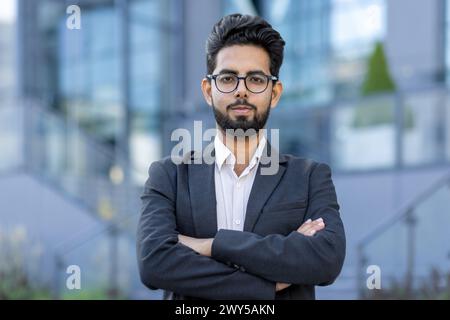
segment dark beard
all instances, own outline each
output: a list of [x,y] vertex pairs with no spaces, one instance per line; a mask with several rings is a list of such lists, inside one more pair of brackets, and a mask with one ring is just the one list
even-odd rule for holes
[[248,103],[246,101],[240,100],[234,104],[227,106],[227,112],[232,106],[240,104],[241,105],[246,105],[250,107],[255,110],[255,114],[252,120],[247,120],[247,116],[237,116],[235,121],[228,116],[228,113],[223,113],[215,107],[214,102],[212,104],[215,119],[218,125],[222,131],[231,130],[235,131],[236,130],[241,129],[245,132],[250,129],[253,129],[258,134],[259,130],[264,128],[268,119],[270,112],[271,106],[271,102],[265,112],[259,115],[256,111],[257,110],[255,106]]

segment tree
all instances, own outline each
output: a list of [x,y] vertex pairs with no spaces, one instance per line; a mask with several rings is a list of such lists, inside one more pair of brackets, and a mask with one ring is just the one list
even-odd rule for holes
[[388,65],[383,46],[382,42],[377,42],[373,52],[369,59],[367,72],[366,77],[363,83],[362,88],[362,95],[367,96],[372,94],[386,92],[391,92],[396,90],[396,86],[390,74]]
[[[366,76],[361,89],[362,96],[369,96],[375,94],[392,92],[396,90],[396,86],[390,74],[382,43],[377,41],[373,52],[369,58]],[[394,117],[394,109],[390,99],[380,98],[382,99],[368,100],[364,100],[362,105],[357,108],[354,115],[353,124],[353,128],[363,128],[387,124],[392,124]],[[411,122],[409,118],[406,119],[408,125]]]

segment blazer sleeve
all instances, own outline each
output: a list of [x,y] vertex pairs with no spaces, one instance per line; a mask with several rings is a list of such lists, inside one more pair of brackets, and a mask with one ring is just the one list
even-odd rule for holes
[[345,236],[343,224],[340,218],[339,208],[329,166],[325,164],[317,164],[312,170],[310,175],[309,196],[309,203],[305,218],[315,219],[322,217],[325,223],[325,228],[318,232],[313,236],[306,236],[296,231],[291,232],[288,236],[274,234],[263,237],[253,233],[222,229],[218,231],[212,245],[212,257],[220,261],[230,261],[248,272],[272,281],[295,284],[314,285],[328,285],[334,282],[341,270],[345,255]]
[[174,292],[183,295],[206,299],[275,299],[275,283],[257,276],[247,273],[211,258],[200,255],[186,246],[178,242],[178,235],[175,216],[175,186],[162,162],[153,162],[149,170],[149,177],[146,183],[141,197],[143,206],[137,233],[137,257],[141,281],[150,289],[158,288]]

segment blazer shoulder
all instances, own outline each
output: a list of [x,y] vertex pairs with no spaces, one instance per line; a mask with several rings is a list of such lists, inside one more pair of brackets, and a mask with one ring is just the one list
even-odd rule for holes
[[149,169],[149,173],[152,171],[157,170],[161,170],[161,169],[165,171],[169,174],[169,176],[175,175],[178,170],[181,169],[179,168],[191,162],[189,160],[194,156],[194,152],[190,151],[183,155],[182,157],[180,156],[172,157],[174,156],[167,156],[159,160],[152,162]]
[[152,162],[148,170],[148,175],[151,177],[161,177],[165,175],[170,176],[168,177],[173,178],[176,174],[176,165],[169,156]]

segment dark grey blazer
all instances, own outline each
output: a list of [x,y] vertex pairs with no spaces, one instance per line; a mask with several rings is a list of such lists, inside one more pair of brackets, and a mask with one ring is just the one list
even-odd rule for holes
[[[288,155],[276,154],[279,161],[279,169],[276,175],[261,175],[261,168],[265,162],[260,163],[249,198],[243,232],[223,229],[217,231],[216,205],[214,175],[214,164],[174,164],[169,157],[151,164],[141,199],[143,206],[137,234],[137,256],[141,280],[150,289],[165,289],[165,299],[315,299],[314,285],[330,285],[340,273],[345,255],[345,235],[329,166],[321,163]],[[197,238],[214,238],[211,257],[202,256],[178,242],[178,233]],[[324,219],[326,227],[311,238],[295,231],[307,218],[316,219],[320,217]],[[275,293],[275,282],[291,283],[291,287]],[[194,158],[196,154],[192,153],[188,156]],[[269,154],[271,146],[267,144]]]

